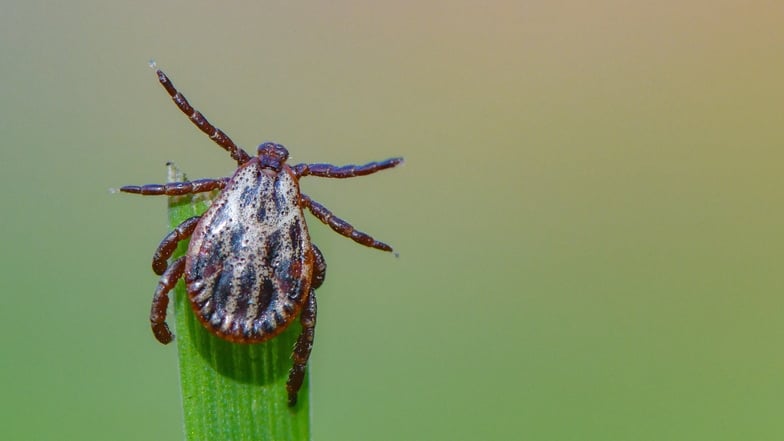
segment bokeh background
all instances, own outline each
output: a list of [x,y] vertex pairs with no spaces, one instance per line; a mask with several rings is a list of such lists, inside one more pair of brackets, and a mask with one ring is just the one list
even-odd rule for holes
[[314,440],[784,440],[784,239],[784,153],[784,3],[776,1],[414,2],[207,2],[203,1],[57,2],[11,0],[3,3],[0,18],[0,178],[2,205],[0,220],[0,431],[7,440],[177,440],[183,438],[175,348],[158,345],[148,329],[149,303],[156,279],[149,268],[150,255],[167,228],[164,200],[109,193],[111,187],[164,181],[166,161],[173,160],[194,178],[231,174],[233,162],[185,119],[162,90],[146,63],[153,57],[205,116],[252,152],[265,139],[287,144],[295,162],[359,163],[402,155],[406,166],[366,178],[341,181],[307,178],[302,189],[356,226],[395,246],[400,258],[361,247],[313,221],[310,230],[330,264],[326,283],[319,291],[320,317],[311,368]]

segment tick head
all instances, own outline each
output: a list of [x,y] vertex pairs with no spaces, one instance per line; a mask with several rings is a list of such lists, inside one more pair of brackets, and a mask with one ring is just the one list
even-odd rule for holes
[[284,162],[285,163],[288,158],[289,154],[287,150],[283,145],[270,142],[266,142],[258,146],[258,156],[262,166],[270,168],[279,171]]

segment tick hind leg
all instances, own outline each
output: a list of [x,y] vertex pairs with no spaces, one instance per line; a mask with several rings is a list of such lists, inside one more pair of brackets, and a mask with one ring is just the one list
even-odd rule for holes
[[185,255],[175,260],[162,275],[157,286],[153,297],[150,317],[151,327],[155,338],[163,344],[167,344],[173,340],[173,336],[166,322],[167,308],[169,301],[168,294],[182,276],[185,268]]
[[314,274],[309,295],[306,303],[300,316],[300,320],[302,327],[302,331],[295,345],[292,355],[293,365],[290,371],[287,383],[288,400],[289,406],[294,406],[297,401],[297,394],[304,380],[305,369],[311,353],[315,331],[317,308],[315,289],[319,287],[324,281],[326,269],[326,263],[320,251],[314,245],[315,261],[315,265]]
[[235,144],[227,134],[215,127],[198,111],[193,108],[183,94],[179,92],[171,81],[162,70],[155,70],[159,81],[177,106],[201,131],[207,135],[218,145],[230,153],[231,157],[240,165],[246,162],[251,158],[249,154]]
[[328,209],[319,203],[314,201],[305,194],[301,194],[301,202],[303,206],[308,208],[312,214],[322,222],[330,227],[336,232],[355,241],[360,244],[370,247],[389,252],[393,251],[392,247],[382,242],[376,240],[371,236],[363,232],[356,230],[352,225],[336,216]]

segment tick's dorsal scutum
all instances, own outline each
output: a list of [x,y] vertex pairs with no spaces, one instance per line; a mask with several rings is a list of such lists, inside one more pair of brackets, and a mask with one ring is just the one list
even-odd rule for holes
[[309,290],[314,258],[303,211],[299,203],[299,190],[296,178],[287,166],[278,172],[263,168],[256,157],[238,168],[221,194],[204,214],[191,239],[185,271],[185,278],[191,303],[198,317],[208,329],[227,340],[248,343],[264,341],[280,333],[300,310]]
[[[311,243],[303,211],[306,207],[315,217],[338,233],[366,246],[384,251],[392,251],[392,247],[357,229],[299,191],[299,179],[306,176],[347,178],[367,175],[402,164],[402,157],[362,165],[300,164],[287,166],[288,152],[281,144],[265,143],[259,146],[257,156],[251,156],[194,109],[163,72],[157,69],[158,79],[177,106],[197,127],[231,155],[239,166],[231,177],[159,184],[121,187],[123,192],[145,195],[181,195],[218,190],[222,191],[204,214],[186,220],[162,240],[153,257],[153,271],[161,276],[153,297],[150,320],[154,336],[163,344],[174,339],[165,321],[169,292],[183,274],[192,309],[203,325],[212,333],[226,340],[239,343],[261,343],[280,334],[299,316],[303,328],[293,351],[293,364],[287,385],[290,406],[295,403],[311,350],[316,320],[316,290],[325,279],[326,264],[318,248]],[[168,262],[179,242],[191,238],[187,253],[170,264]]]

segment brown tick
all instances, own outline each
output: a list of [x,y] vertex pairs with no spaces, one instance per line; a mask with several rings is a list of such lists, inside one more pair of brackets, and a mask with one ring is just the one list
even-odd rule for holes
[[[313,343],[317,309],[315,291],[325,280],[326,263],[319,249],[311,242],[303,211],[306,207],[315,217],[338,233],[366,246],[392,252],[391,247],[358,230],[300,191],[298,179],[308,175],[331,178],[347,178],[366,175],[397,166],[403,158],[394,158],[362,165],[299,164],[292,166],[287,165],[288,152],[283,145],[267,142],[259,146],[255,158],[236,145],[223,131],[214,127],[199,111],[195,110],[161,70],[157,70],[158,80],[179,108],[203,132],[237,161],[238,167],[230,177],[137,186],[123,186],[120,191],[144,195],[179,195],[222,190],[205,213],[185,220],[163,239],[153,255],[152,268],[161,277],[153,296],[150,320],[153,333],[157,340],[167,345],[174,338],[165,320],[169,292],[183,275],[190,303],[195,314],[208,331],[223,339],[238,343],[260,343],[271,339],[286,329],[299,314],[302,330],[292,353],[293,363],[287,384],[289,405],[295,405]],[[191,238],[186,255],[168,263],[179,242]]]

